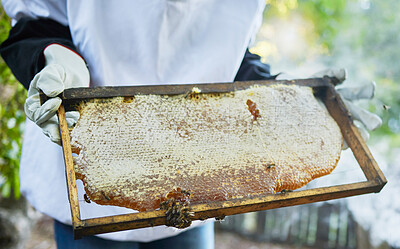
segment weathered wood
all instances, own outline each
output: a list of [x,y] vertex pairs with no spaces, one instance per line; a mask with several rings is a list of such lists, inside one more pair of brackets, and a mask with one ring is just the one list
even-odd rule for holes
[[332,207],[331,205],[327,205],[320,208],[318,210],[318,217],[317,230],[316,237],[319,239],[317,244],[315,245],[319,248],[329,248],[329,243],[328,245],[329,239],[329,231],[330,227],[329,223],[330,223],[329,219],[332,211]]
[[[321,90],[325,88],[334,81],[334,78],[325,78],[302,79],[296,80],[274,80],[252,81],[244,81],[229,83],[216,83],[194,84],[166,85],[127,86],[107,87],[79,88],[74,88],[66,89],[59,97],[63,99],[63,104],[66,110],[75,110],[80,102],[90,99],[97,98],[127,97],[131,97],[137,95],[144,95],[148,94],[161,95],[170,95],[187,94],[191,92],[195,87],[202,91],[200,93],[224,93],[246,89],[252,86],[259,85],[267,85],[278,84],[291,85],[296,84],[296,85],[313,87],[315,94],[318,94]],[[41,98],[46,99],[46,96],[41,96]]]
[[[377,187],[374,183],[368,182],[357,183],[328,187],[299,191],[290,192],[282,194],[273,194],[261,197],[240,199],[220,202],[213,202],[205,204],[200,204],[191,206],[194,213],[193,220],[203,220],[208,218],[217,217],[244,213],[271,209],[289,206],[299,205],[309,203],[347,197],[357,195],[374,192]],[[90,235],[115,231],[120,231],[130,229],[134,229],[165,224],[165,215],[163,211],[152,211],[98,218],[83,220],[82,225],[76,227],[76,234],[77,238]]]
[[72,222],[74,229],[82,225],[81,218],[80,220],[79,204],[76,181],[75,173],[73,167],[73,160],[67,123],[66,121],[65,110],[63,105],[61,105],[58,110],[58,116],[60,127],[60,131],[63,151],[66,173],[68,189],[67,187],[71,211]]
[[[179,85],[127,87],[113,87],[68,89],[64,92],[63,104],[71,108],[79,101],[95,98],[102,98],[120,96],[133,96],[137,94],[178,94],[189,93],[193,87],[198,87],[203,92],[227,92],[247,88],[253,85],[284,84],[295,84],[313,87],[315,93],[322,98],[331,115],[337,122],[347,143],[352,150],[368,181],[285,193],[267,195],[258,197],[238,199],[221,202],[212,202],[205,204],[192,205],[191,208],[194,213],[193,220],[203,220],[208,218],[225,216],[303,204],[340,198],[380,191],[385,184],[386,180],[354,125],[338,94],[334,91],[332,78],[319,78],[291,81],[257,81],[213,84]],[[72,156],[69,137],[65,119],[64,107],[60,107],[59,113],[60,123],[66,167],[73,226],[76,238],[89,235],[161,225],[165,224],[165,212],[160,210],[90,219],[80,220],[79,209],[75,177],[72,161]]]
[[[377,164],[357,128],[354,124],[350,114],[345,107],[343,102],[332,86],[330,86],[325,93],[326,93],[324,100],[324,102],[331,116],[335,119],[339,126],[341,130],[342,134],[348,145],[351,149],[355,157],[367,179],[371,181],[375,181],[383,187],[387,181],[385,177]],[[381,189],[377,189],[378,193]]]
[[[263,85],[282,84],[291,85],[293,84],[307,86],[315,88],[318,87],[327,87],[327,81],[322,78],[313,78],[311,79],[285,80],[273,80],[251,81],[241,81],[226,83],[211,83],[189,84],[179,84],[157,85],[131,86],[96,87],[90,88],[74,88],[66,89],[63,93],[62,98],[66,100],[98,98],[106,98],[124,96],[132,96],[140,94],[143,95],[153,94],[158,95],[172,95],[190,93],[194,87],[196,87],[201,90],[201,93],[223,93],[246,89],[254,85]],[[333,78],[327,78],[330,83]]]
[[[244,215],[229,216],[224,222],[216,224],[216,228],[220,230],[230,231],[234,232],[251,240],[257,239],[260,241],[272,243],[281,243],[298,247],[307,246],[314,248],[335,248],[352,249],[356,248],[356,231],[355,222],[344,201],[341,202],[327,203],[319,205],[308,204],[281,209],[277,209],[264,211],[258,213],[266,214],[265,220],[266,224],[266,228],[262,235],[257,232],[249,233],[240,228],[234,230],[232,225],[237,219],[241,219]],[[287,234],[285,231],[289,226],[289,235],[286,239]],[[332,234],[336,230],[336,241]],[[332,216],[336,216],[339,220],[332,219]]]

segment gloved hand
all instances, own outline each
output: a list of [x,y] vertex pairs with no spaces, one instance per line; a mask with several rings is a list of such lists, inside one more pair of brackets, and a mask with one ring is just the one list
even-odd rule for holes
[[[352,87],[341,87],[340,85],[335,87],[337,92],[339,93],[344,103],[355,121],[355,124],[359,130],[361,135],[366,142],[369,138],[369,134],[367,130],[373,130],[381,126],[382,122],[381,118],[377,115],[369,112],[355,105],[353,101],[364,99],[372,99],[374,95],[376,86],[375,82],[371,82],[366,84]],[[319,72],[309,77],[312,78],[318,78],[326,76],[336,78],[339,84],[343,83],[346,78],[346,69],[328,69]],[[292,77],[285,74],[277,76],[277,79],[291,79]],[[348,147],[345,141],[342,149],[347,149]]]
[[[27,117],[38,125],[42,130],[45,135],[49,137],[51,141],[60,144],[61,142],[58,120],[56,113],[61,103],[61,99],[56,96],[63,92],[65,88],[84,87],[88,87],[90,79],[89,72],[83,59],[75,52],[63,46],[56,44],[52,44],[45,49],[43,53],[46,61],[45,66],[40,72],[36,74],[30,85],[24,107]],[[66,112],[67,123],[69,127],[73,126],[79,118],[79,112]],[[50,98],[41,107],[39,93],[39,89]]]

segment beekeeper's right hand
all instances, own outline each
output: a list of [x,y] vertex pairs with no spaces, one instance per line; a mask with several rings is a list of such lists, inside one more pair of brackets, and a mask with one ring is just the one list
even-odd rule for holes
[[[89,72],[82,57],[73,51],[63,46],[56,44],[51,44],[44,50],[45,66],[40,72],[36,74],[29,87],[27,97],[24,108],[27,117],[38,125],[42,130],[45,135],[49,137],[51,141],[60,144],[61,142],[57,115],[55,115],[61,103],[61,99],[57,96],[67,88],[84,87],[88,87],[90,79]],[[73,126],[79,118],[79,112],[66,112],[67,123],[69,127]],[[40,99],[39,94],[40,90],[50,98],[41,106]]]

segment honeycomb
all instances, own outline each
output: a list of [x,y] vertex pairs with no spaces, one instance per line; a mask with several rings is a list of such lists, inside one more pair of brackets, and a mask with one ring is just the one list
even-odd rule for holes
[[178,189],[190,194],[190,204],[195,204],[260,196],[299,188],[316,178],[330,173],[335,167],[339,159],[343,139],[339,128],[326,109],[314,96],[311,88],[293,85],[273,85],[271,86],[255,86],[249,89],[220,94],[203,94],[198,91],[181,95],[138,95],[134,97],[120,97],[105,99],[96,99],[83,102],[79,105],[80,118],[74,129],[70,132],[72,149],[74,153],[74,168],[77,178],[83,181],[86,193],[93,202],[103,205],[115,205],[142,211],[158,209],[168,196]]

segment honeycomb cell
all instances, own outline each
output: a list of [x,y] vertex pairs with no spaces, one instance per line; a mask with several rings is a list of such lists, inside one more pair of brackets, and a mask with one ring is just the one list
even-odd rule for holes
[[78,152],[74,160],[74,167],[77,178],[84,182],[85,190],[90,200],[98,204],[121,206],[141,211],[158,209],[172,190],[181,189],[190,192],[190,205],[195,204],[259,196],[300,188],[315,178],[328,174],[335,168],[341,153],[342,137],[339,127],[326,110],[313,95],[311,87],[279,85],[272,86],[260,86],[224,94],[210,94],[196,93],[196,99],[185,95],[166,96],[156,95],[138,95],[133,98],[120,97],[82,102],[79,108],[81,116],[75,127],[70,133],[72,149]]

